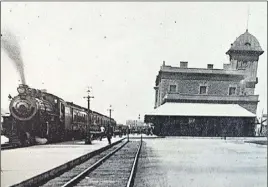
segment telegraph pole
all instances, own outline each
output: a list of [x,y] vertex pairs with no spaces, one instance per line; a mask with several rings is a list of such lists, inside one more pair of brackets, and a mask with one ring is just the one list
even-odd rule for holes
[[109,106],[111,107],[107,110],[109,111],[109,116],[110,120],[109,127],[111,124],[111,112],[115,110],[112,109],[112,105]]
[[[110,121],[108,125],[108,133],[110,131],[110,127],[112,127],[111,114],[112,111],[115,111],[112,109],[112,105],[111,104],[109,110],[108,108]],[[114,130],[114,129],[113,128],[113,130]],[[113,135],[112,134],[112,136],[113,136]]]
[[88,115],[86,130],[86,133],[85,144],[91,144],[91,140],[90,127],[89,129],[90,123],[90,99],[93,98],[94,98],[94,96],[90,96],[90,90],[88,87],[87,93],[88,91],[88,95],[84,97],[83,98],[87,99],[88,105],[88,113],[87,111]]
[[[142,142],[142,131],[143,125],[142,127],[138,127],[140,128],[141,140]],[[140,122],[140,115],[139,113],[138,119],[138,123],[137,126]]]

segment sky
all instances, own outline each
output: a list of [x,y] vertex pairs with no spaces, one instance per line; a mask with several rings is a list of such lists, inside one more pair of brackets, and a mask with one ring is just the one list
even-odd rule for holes
[[[229,63],[229,58],[225,53],[238,36],[246,31],[248,19],[248,29],[259,41],[264,53],[259,59],[258,72],[259,81],[255,93],[260,95],[257,114],[267,113],[267,2],[243,2],[218,2],[214,3],[196,2],[187,3],[183,2],[130,2],[126,3],[114,2],[52,2],[1,2],[1,33],[7,30],[15,34],[21,48],[22,58],[24,63],[26,83],[31,87],[40,89],[44,88],[67,101],[71,101],[87,108],[87,102],[83,97],[87,95],[87,90],[89,86],[94,97],[91,102],[91,109],[107,115],[109,106],[113,107],[112,117],[119,123],[125,123],[129,119],[138,119],[139,113],[142,119],[145,114],[151,112],[154,106],[154,94],[155,78],[164,60],[166,65],[179,66],[180,61],[188,61],[188,67],[206,68],[207,64],[214,64],[214,68],[223,68],[223,63]],[[8,94],[15,96],[17,92],[17,87],[20,82],[19,74],[7,54],[1,49],[1,109],[7,110],[9,105]]]

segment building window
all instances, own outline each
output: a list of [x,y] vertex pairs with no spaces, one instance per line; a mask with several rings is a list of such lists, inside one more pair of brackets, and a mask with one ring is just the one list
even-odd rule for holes
[[170,85],[170,87],[169,91],[172,92],[176,92],[176,85]]
[[235,95],[236,93],[236,87],[229,87],[229,95]]
[[244,69],[248,67],[248,63],[245,61],[243,61],[242,66],[243,70]]
[[245,61],[239,61],[237,64],[237,69],[245,69],[250,66],[249,62]]
[[207,86],[200,86],[199,94],[206,94],[207,92]]
[[209,69],[213,69],[213,64],[208,64],[207,67]]

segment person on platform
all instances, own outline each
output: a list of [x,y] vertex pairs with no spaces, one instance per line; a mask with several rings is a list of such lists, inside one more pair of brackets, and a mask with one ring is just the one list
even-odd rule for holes
[[105,133],[105,129],[102,125],[100,128],[101,132],[100,137],[100,141],[102,141],[102,139]]
[[109,145],[111,145],[111,139],[113,134],[113,130],[111,126],[109,125],[106,130],[106,134],[105,132]]
[[119,127],[119,137],[121,138],[123,136],[123,132],[122,127]]

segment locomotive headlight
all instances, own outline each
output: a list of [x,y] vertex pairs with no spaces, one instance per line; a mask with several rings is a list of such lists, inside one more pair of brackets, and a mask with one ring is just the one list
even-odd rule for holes
[[27,90],[23,87],[18,87],[17,91],[18,91],[19,94],[24,94],[26,91]]

